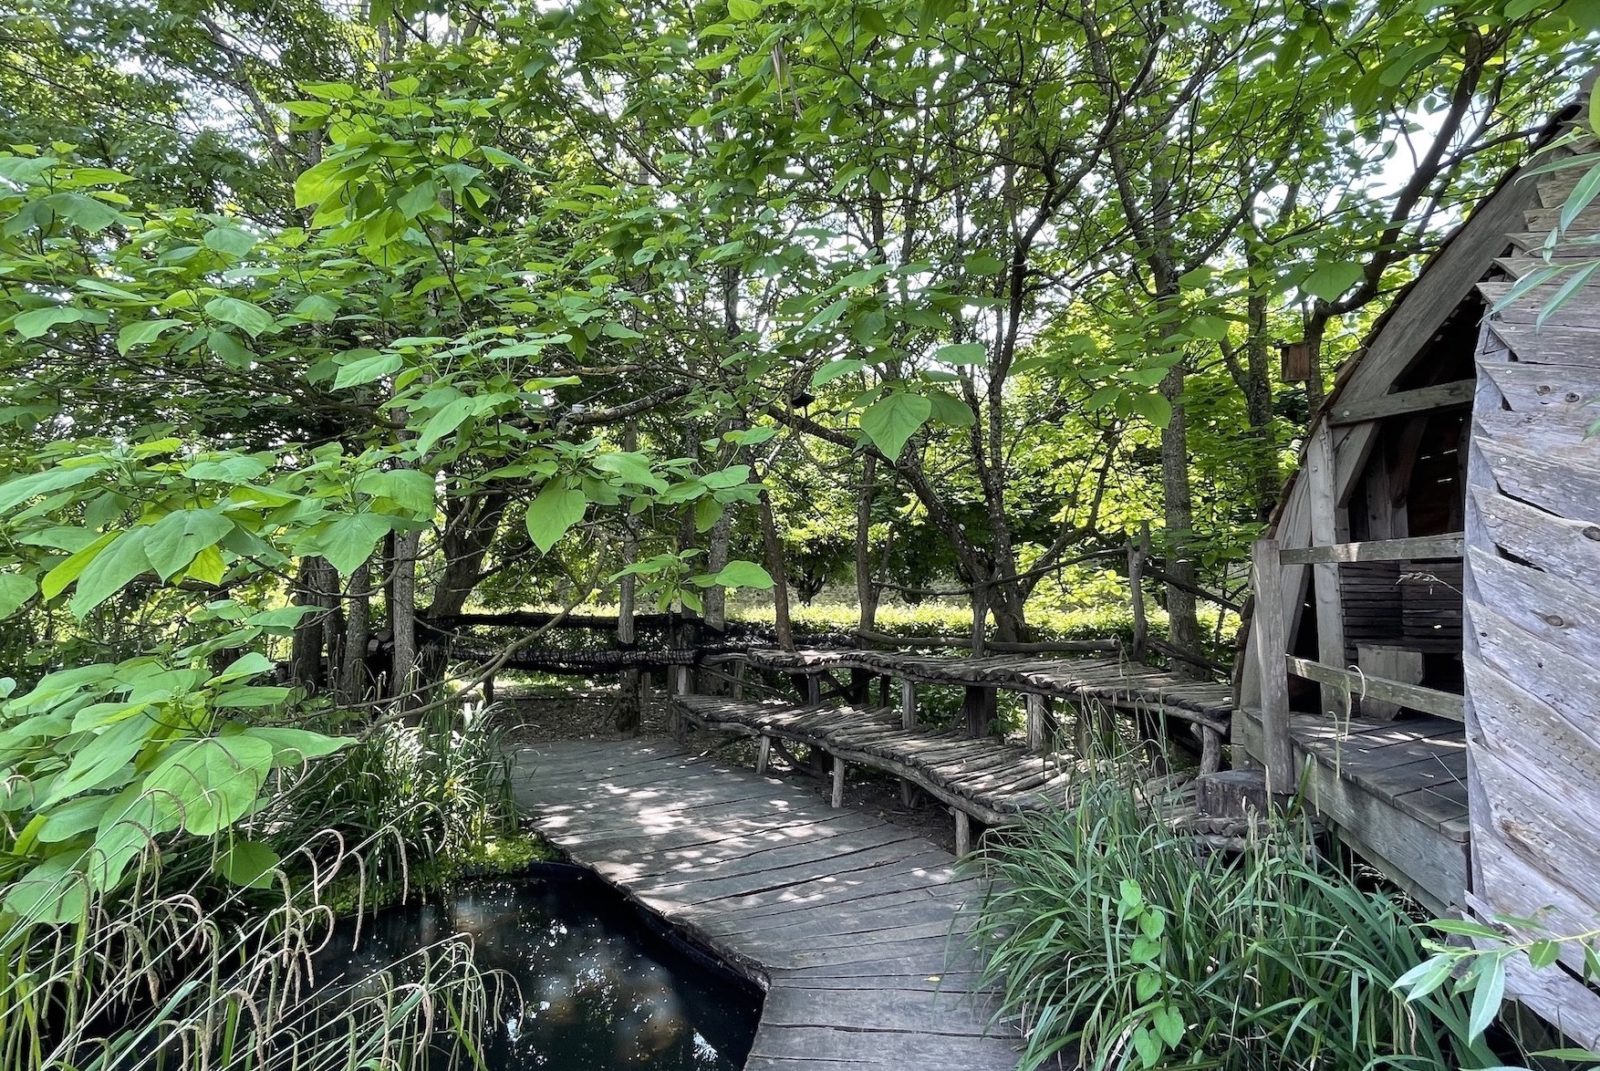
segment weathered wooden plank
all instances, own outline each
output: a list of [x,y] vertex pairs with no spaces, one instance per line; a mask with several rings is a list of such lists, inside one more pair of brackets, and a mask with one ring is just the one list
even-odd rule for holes
[[1305,547],[1285,548],[1281,551],[1281,559],[1284,564],[1337,563],[1424,560],[1461,557],[1463,545],[1461,533],[1448,535],[1365,541]]
[[1254,543],[1252,557],[1256,610],[1251,625],[1250,642],[1255,651],[1259,685],[1263,747],[1262,756],[1267,772],[1269,792],[1288,793],[1294,789],[1295,775],[1289,732],[1290,705],[1285,668],[1282,661],[1288,646],[1284,616],[1274,611],[1281,605],[1282,560],[1277,541],[1266,539]]
[[874,991],[817,991],[776,985],[766,994],[761,1021],[777,1026],[821,1026],[855,1029],[906,1031],[929,1035],[984,1036],[990,1032],[982,1016],[971,1014],[971,1003],[964,993],[882,989]]
[[1473,550],[1471,564],[1481,600],[1498,608],[1509,622],[1574,657],[1600,663],[1600,605],[1593,597],[1593,577],[1588,586],[1578,587],[1569,581],[1479,550]]
[[1485,488],[1473,487],[1468,494],[1483,533],[1485,550],[1492,544],[1546,572],[1580,584],[1587,584],[1600,574],[1600,525],[1567,519]]
[[1461,697],[1434,689],[1366,676],[1359,673],[1286,654],[1284,660],[1291,673],[1322,683],[1339,685],[1347,689],[1352,696],[1370,696],[1428,713],[1458,721],[1464,718]]
[[885,1032],[890,1041],[869,1048],[861,1032],[826,1027],[776,1027],[759,1032],[751,1053],[752,1058],[788,1057],[793,1059],[850,1061],[867,1066],[890,1066],[913,1068],[936,1066],[962,1067],[970,1071],[1014,1071],[1018,1055],[1012,1051],[996,1051],[1008,1048],[996,1039],[946,1035],[930,1036],[915,1033]]
[[1502,755],[1487,747],[1473,752],[1474,775],[1482,783],[1491,810],[1491,823],[1501,839],[1530,868],[1575,889],[1600,889],[1600,855],[1591,835],[1596,813],[1600,813],[1600,802],[1592,791],[1559,799],[1538,782],[1539,770],[1520,771],[1509,765]]
[[1600,694],[1600,666],[1577,659],[1523,630],[1500,613],[1477,601],[1468,603],[1473,635],[1481,656],[1487,665],[1524,690],[1533,694],[1581,731],[1590,731],[1595,724],[1593,709],[1594,697]]
[[1334,426],[1386,419],[1393,416],[1471,404],[1475,381],[1463,380],[1433,386],[1380,395],[1362,400],[1345,402],[1331,406],[1327,411],[1329,423]]

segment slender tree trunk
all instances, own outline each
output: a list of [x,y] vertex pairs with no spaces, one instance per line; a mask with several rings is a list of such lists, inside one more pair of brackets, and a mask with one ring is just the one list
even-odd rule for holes
[[348,588],[346,619],[338,691],[340,702],[347,704],[355,704],[365,700],[369,682],[367,663],[367,650],[370,638],[371,584],[370,566],[364,563],[352,574]]
[[855,566],[859,613],[858,629],[864,632],[874,630],[879,591],[873,582],[870,550],[871,512],[875,494],[877,459],[876,455],[868,454],[864,462],[857,503],[855,555]]
[[[640,729],[642,700],[641,691],[642,676],[639,668],[629,668],[621,675],[617,701],[614,711],[614,724],[618,734],[626,738],[636,736]],[[637,645],[636,614],[637,577],[630,573],[623,576],[619,583],[617,645],[625,651]],[[623,565],[630,566],[638,561],[638,542],[634,519],[631,515],[623,514]],[[623,431],[622,445],[625,451],[637,449],[637,432],[630,426]]]
[[[726,508],[707,534],[707,572],[716,573],[726,566],[729,560],[732,525],[732,511]],[[720,585],[705,589],[703,596],[703,618],[706,625],[713,632],[719,634],[726,630],[726,616],[727,589]]]
[[296,685],[314,694],[326,685],[326,669],[323,658],[326,648],[327,620],[331,595],[326,589],[328,580],[325,560],[319,557],[301,558],[296,581],[295,604],[315,608],[296,622],[291,646],[290,679]]
[[[1172,404],[1172,416],[1161,436],[1164,516],[1170,550],[1165,570],[1178,580],[1193,585],[1197,580],[1193,557],[1189,544],[1193,536],[1193,509],[1189,465],[1186,410],[1181,400],[1186,381],[1183,365],[1175,365],[1162,384],[1162,393]],[[1180,649],[1198,653],[1200,649],[1200,635],[1194,595],[1169,583],[1166,588],[1166,604],[1169,620],[1169,641]],[[1194,676],[1194,669],[1187,663],[1175,659],[1173,669],[1182,675]]]
[[1247,337],[1245,347],[1245,394],[1248,423],[1252,437],[1256,440],[1254,452],[1255,486],[1255,507],[1258,520],[1264,522],[1269,519],[1276,503],[1281,481],[1277,461],[1277,450],[1273,422],[1273,385],[1271,376],[1268,302],[1265,292],[1252,291],[1247,300]]
[[391,677],[391,695],[400,698],[403,708],[418,705],[416,697],[411,694],[417,686],[416,583],[416,560],[420,544],[420,532],[408,532],[394,536],[389,599],[389,611],[393,650]]
[[773,596],[775,615],[775,629],[779,646],[782,650],[793,650],[795,646],[791,626],[787,580],[782,548],[768,492],[763,487],[758,494],[758,511],[763,540],[767,569],[773,580]]

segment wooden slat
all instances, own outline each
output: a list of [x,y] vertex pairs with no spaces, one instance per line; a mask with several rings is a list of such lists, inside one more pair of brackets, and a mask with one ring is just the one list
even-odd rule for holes
[[1365,676],[1357,672],[1290,655],[1284,655],[1285,663],[1291,673],[1320,683],[1336,685],[1347,689],[1353,696],[1365,695],[1396,703],[1402,706],[1458,721],[1464,720],[1461,696],[1425,687]]
[[1363,541],[1305,547],[1285,548],[1281,551],[1281,561],[1285,564],[1342,563],[1420,560],[1458,558],[1462,555],[1463,537],[1459,532],[1445,535],[1369,541]]
[[1378,420],[1410,413],[1470,405],[1474,388],[1474,380],[1461,380],[1438,385],[1393,393],[1335,405],[1328,410],[1328,423],[1338,426]]

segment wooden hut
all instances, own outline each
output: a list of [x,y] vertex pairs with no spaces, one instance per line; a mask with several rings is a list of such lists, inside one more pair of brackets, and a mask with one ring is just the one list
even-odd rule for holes
[[[1600,415],[1600,286],[1584,285],[1540,324],[1540,312],[1559,281],[1499,309],[1514,281],[1541,266],[1540,251],[1583,168],[1527,173],[1557,156],[1596,147],[1562,142],[1577,108],[1555,122],[1540,153],[1481,202],[1390,309],[1338,382],[1307,436],[1302,466],[1255,556],[1255,608],[1239,688],[1234,748],[1267,767],[1269,782],[1282,791],[1300,787],[1324,819],[1352,846],[1436,912],[1471,910],[1481,917],[1539,916],[1557,933],[1580,933],[1600,924],[1600,439],[1589,434]],[[1514,970],[1509,990],[1586,1045],[1600,1040],[1600,1001],[1568,973]],[[1600,205],[1586,209],[1553,254],[1560,261],[1600,257]]]

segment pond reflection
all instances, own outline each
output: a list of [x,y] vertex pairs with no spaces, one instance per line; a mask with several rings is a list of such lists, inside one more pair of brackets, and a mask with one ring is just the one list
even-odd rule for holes
[[491,1071],[739,1071],[748,1055],[761,1009],[759,991],[723,966],[707,960],[671,938],[603,882],[575,868],[549,868],[543,878],[473,881],[441,901],[390,909],[364,924],[357,948],[344,933],[319,956],[319,969],[355,982],[418,948],[459,934],[472,938],[480,966],[506,972],[520,993],[505,996],[484,1056]]

